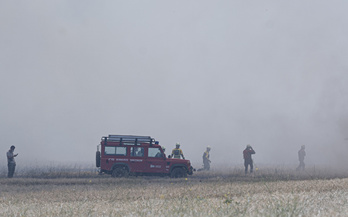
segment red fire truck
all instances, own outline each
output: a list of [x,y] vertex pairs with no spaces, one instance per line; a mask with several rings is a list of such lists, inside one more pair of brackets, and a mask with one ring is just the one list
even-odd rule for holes
[[187,177],[187,174],[192,175],[193,173],[193,169],[189,160],[181,159],[167,158],[161,146],[154,139],[149,136],[118,135],[117,135],[111,135],[102,137],[100,144],[97,148],[96,159],[96,165],[99,169],[100,173],[110,174],[114,177],[126,177],[129,175],[167,175],[174,178]]

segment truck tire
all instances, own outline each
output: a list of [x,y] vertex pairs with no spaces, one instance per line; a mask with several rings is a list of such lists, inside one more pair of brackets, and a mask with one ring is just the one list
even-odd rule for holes
[[96,154],[96,167],[100,167],[101,156],[99,155],[101,154],[100,151],[97,151]]
[[128,177],[129,173],[127,169],[123,167],[117,167],[115,168],[114,168],[111,175],[113,176],[111,177],[119,178],[124,177]]
[[171,175],[170,173],[171,178],[182,178],[187,177],[187,174],[185,169],[181,167],[176,167],[178,168],[174,168],[171,173]]

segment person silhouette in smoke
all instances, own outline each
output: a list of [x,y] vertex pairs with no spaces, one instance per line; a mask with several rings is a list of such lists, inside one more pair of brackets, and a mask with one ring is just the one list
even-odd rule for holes
[[210,155],[209,153],[211,149],[211,148],[209,145],[206,149],[206,150],[203,154],[203,160],[204,170],[208,170],[206,171],[210,170],[210,166],[211,160],[209,159]]
[[296,169],[297,171],[302,170],[306,169],[305,168],[304,157],[305,159],[306,154],[305,149],[305,145],[302,145],[300,150],[298,152],[298,156],[300,163],[298,167]]
[[8,168],[8,178],[12,178],[15,171],[16,163],[14,158],[19,154],[14,154],[15,146],[12,145],[10,148],[11,149],[7,152]]
[[255,152],[251,146],[249,145],[247,145],[245,150],[243,151],[244,163],[245,169],[245,173],[246,175],[248,171],[248,167],[250,164],[250,173],[254,172],[253,171],[253,161],[251,155],[254,154],[255,154]]

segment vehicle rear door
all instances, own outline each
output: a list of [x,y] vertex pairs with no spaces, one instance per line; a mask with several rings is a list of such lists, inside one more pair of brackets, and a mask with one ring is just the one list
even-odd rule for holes
[[119,163],[121,163],[128,164],[127,149],[128,148],[124,146],[120,146],[108,145],[109,146],[104,146],[102,147],[101,164],[101,168],[105,170],[111,171],[113,165]]

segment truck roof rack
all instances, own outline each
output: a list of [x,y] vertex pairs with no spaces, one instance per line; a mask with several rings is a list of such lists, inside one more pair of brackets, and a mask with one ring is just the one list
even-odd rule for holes
[[137,144],[140,143],[148,143],[153,144],[155,141],[155,139],[150,137],[151,136],[144,136],[126,135],[110,135],[106,137],[102,137],[102,141],[109,142],[118,142],[122,143],[124,142]]

